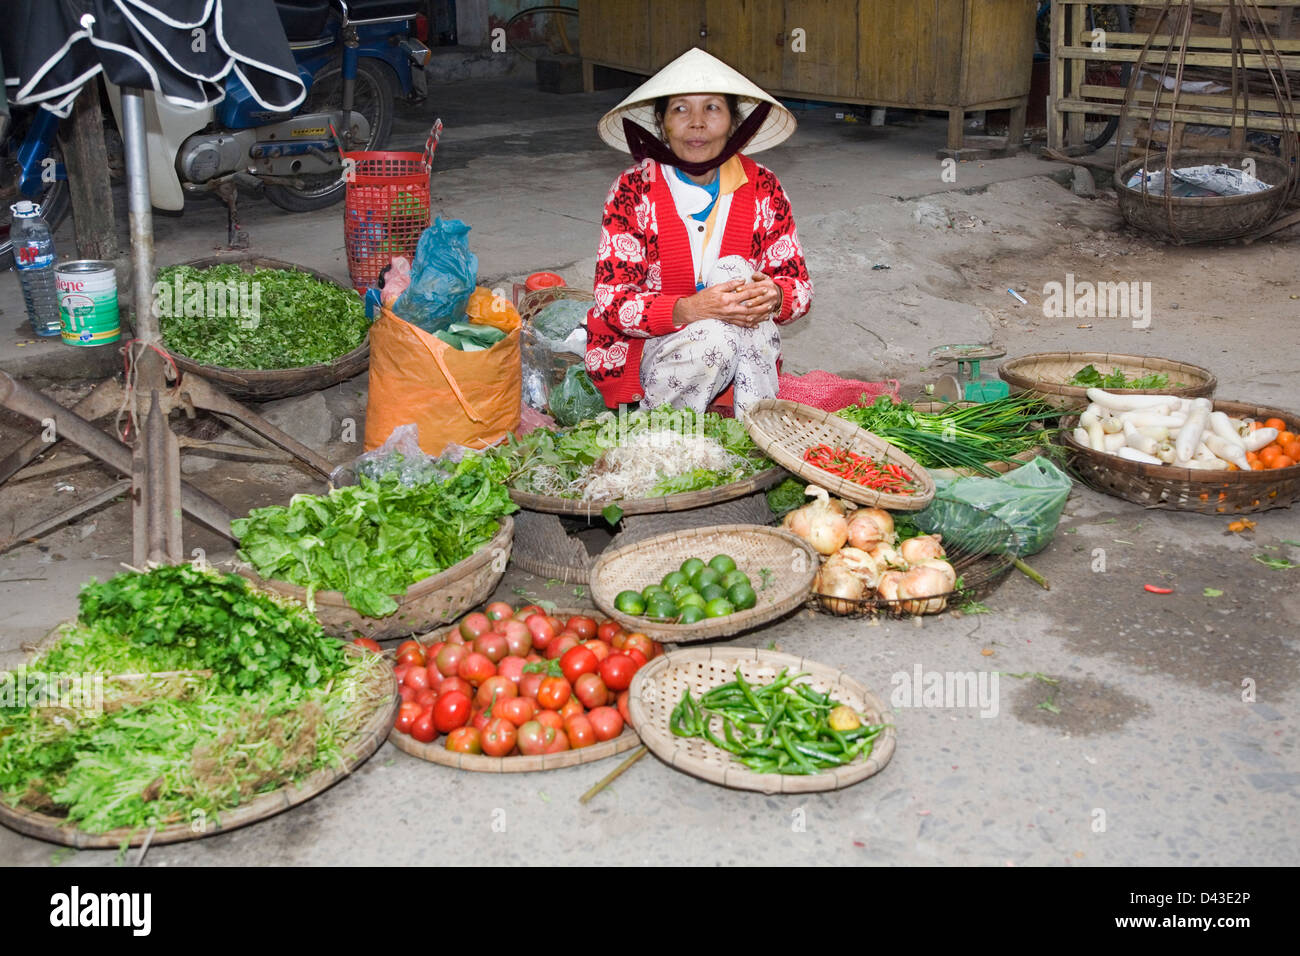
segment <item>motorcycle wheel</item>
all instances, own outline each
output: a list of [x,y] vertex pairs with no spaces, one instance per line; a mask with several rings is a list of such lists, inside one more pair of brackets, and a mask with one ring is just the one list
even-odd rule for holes
[[[354,89],[354,110],[362,113],[369,123],[371,134],[368,142],[358,148],[362,150],[374,150],[387,140],[391,129],[394,112],[394,94],[386,67],[363,58],[358,65],[358,73]],[[266,197],[277,206],[291,212],[305,212],[325,208],[344,199],[346,185],[336,173],[301,177],[307,185],[300,187],[269,185],[265,188]],[[342,100],[341,66],[335,65],[318,74],[302,112],[322,111],[337,107]]]

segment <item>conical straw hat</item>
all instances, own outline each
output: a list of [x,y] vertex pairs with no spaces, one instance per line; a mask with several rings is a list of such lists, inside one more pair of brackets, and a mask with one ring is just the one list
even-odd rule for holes
[[776,146],[793,134],[797,123],[793,114],[776,100],[733,68],[701,49],[693,48],[665,66],[601,119],[598,125],[599,134],[606,143],[625,152],[630,151],[621,124],[626,118],[657,134],[653,104],[659,97],[707,93],[734,94],[739,98],[739,120],[743,121],[761,100],[773,105],[763,124],[742,150],[748,155]]

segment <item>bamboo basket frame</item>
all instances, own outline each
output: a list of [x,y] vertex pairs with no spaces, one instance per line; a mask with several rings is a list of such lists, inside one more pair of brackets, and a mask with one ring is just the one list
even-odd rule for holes
[[1082,410],[1089,404],[1086,387],[1064,384],[1067,380],[1085,366],[1092,364],[1103,374],[1116,367],[1122,369],[1127,377],[1152,372],[1160,372],[1169,375],[1171,381],[1195,380],[1180,388],[1169,387],[1157,389],[1114,389],[1115,394],[1166,394],[1181,398],[1211,397],[1217,385],[1217,377],[1209,370],[1189,363],[1167,358],[1116,353],[1064,351],[1026,354],[1003,362],[998,371],[999,377],[1008,383],[1013,393],[1032,392],[1065,411]]

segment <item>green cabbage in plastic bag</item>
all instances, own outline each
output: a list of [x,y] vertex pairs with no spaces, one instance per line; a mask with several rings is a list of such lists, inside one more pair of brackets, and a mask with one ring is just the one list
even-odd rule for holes
[[549,409],[552,416],[559,425],[567,427],[592,418],[607,410],[603,398],[580,363],[569,367],[562,382],[551,390],[549,397]]
[[[1047,459],[1038,457],[1024,465],[997,478],[969,477],[954,479],[936,479],[936,498],[956,500],[989,511],[1012,527],[1019,539],[1021,556],[1033,555],[1045,548],[1053,538],[1071,488],[1071,479]],[[944,530],[944,540],[958,542],[962,531],[957,523],[939,522]],[[942,507],[942,502],[936,500],[932,507]]]

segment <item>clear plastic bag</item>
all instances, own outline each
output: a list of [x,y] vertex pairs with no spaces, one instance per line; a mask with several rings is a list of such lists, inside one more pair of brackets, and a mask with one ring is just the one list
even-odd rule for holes
[[1071,478],[1045,458],[1038,457],[1024,465],[996,478],[972,477],[953,479],[936,479],[936,496],[960,501],[989,511],[1012,527],[1019,539],[1020,555],[1032,555],[1044,549],[1053,538],[1072,485]]
[[361,476],[377,481],[387,477],[395,477],[405,488],[433,482],[443,482],[449,477],[450,471],[439,466],[445,460],[453,463],[459,459],[446,453],[440,458],[434,458],[421,449],[418,440],[418,425],[408,424],[397,427],[380,447],[361,455],[352,462],[337,467],[331,474],[331,481],[336,488],[357,483]]
[[440,216],[420,237],[411,273],[410,284],[394,303],[393,312],[406,321],[430,333],[445,330],[450,323],[462,321],[466,314],[466,305],[477,286],[478,258],[469,251],[467,236],[471,227],[459,220],[443,220]]
[[549,412],[559,425],[568,427],[598,415],[607,410],[604,400],[582,365],[574,365],[569,367],[562,382],[551,390],[549,398]]

